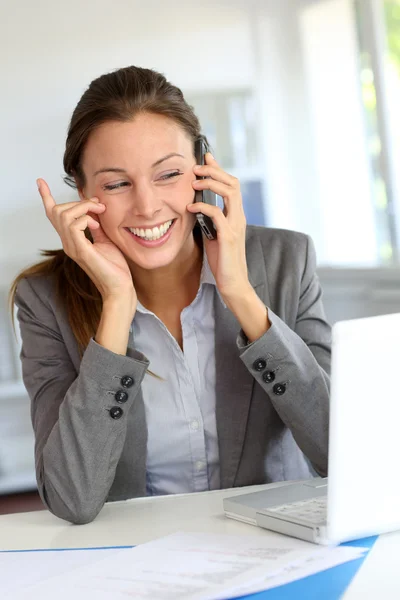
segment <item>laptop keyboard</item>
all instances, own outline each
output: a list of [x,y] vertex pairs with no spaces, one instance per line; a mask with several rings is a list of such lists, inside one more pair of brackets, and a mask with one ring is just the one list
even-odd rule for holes
[[281,505],[266,509],[269,512],[273,512],[285,517],[290,517],[290,519],[297,519],[310,522],[315,525],[323,525],[327,519],[327,496],[321,496],[319,497],[313,498]]

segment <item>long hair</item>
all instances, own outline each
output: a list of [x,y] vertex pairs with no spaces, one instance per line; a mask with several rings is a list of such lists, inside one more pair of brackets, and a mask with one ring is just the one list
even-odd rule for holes
[[[193,110],[185,100],[181,90],[167,81],[164,75],[153,70],[133,66],[129,66],[103,75],[92,81],[75,108],[69,125],[63,162],[65,173],[64,182],[75,189],[84,189],[85,179],[81,159],[90,134],[103,124],[110,121],[129,122],[140,113],[150,113],[164,116],[176,122],[193,141],[193,146],[198,137],[203,137],[198,119]],[[57,301],[65,307],[70,325],[82,356],[90,340],[95,334],[99,325],[102,308],[102,299],[100,293],[87,274],[62,249],[41,251],[44,260],[22,271],[12,283],[9,295],[10,306],[12,311],[18,284],[22,278],[41,276],[50,276],[54,279]],[[93,242],[90,231],[86,229],[85,236]]]

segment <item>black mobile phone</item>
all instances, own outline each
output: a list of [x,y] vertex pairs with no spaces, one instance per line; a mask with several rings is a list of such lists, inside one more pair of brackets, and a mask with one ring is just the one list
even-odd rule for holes
[[[208,239],[213,240],[217,238],[217,232],[214,226],[212,219],[208,216],[198,213],[196,214],[197,220],[204,234]],[[217,198],[215,193],[207,189],[205,190],[195,190],[195,202],[203,202],[217,207]],[[203,138],[199,138],[195,143],[195,150],[196,164],[201,165],[205,165],[205,155],[208,150],[205,140]],[[205,179],[205,177],[199,177],[195,176],[199,179]]]

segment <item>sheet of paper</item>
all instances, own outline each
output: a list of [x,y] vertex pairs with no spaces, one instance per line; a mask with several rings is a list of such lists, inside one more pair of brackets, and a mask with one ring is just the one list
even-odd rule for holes
[[111,554],[102,559],[54,576],[46,581],[12,592],[11,600],[31,600],[33,596],[46,600],[66,600],[83,598],[87,600],[124,600],[128,597],[133,598],[170,600],[214,600],[264,590],[360,556],[360,550],[352,548],[325,548],[283,536],[268,533],[264,536],[243,536],[178,533],[134,548]]
[[97,562],[105,558],[109,559],[121,552],[126,550],[116,549],[99,549],[87,550],[82,549],[76,550],[57,550],[14,552],[0,552],[0,582],[1,595],[8,593],[15,592],[20,589],[34,584],[42,582],[56,575],[60,575],[68,573],[72,570],[89,564]]
[[365,552],[365,548],[353,548],[342,547],[323,550],[307,558],[288,565],[281,570],[275,573],[269,573],[251,584],[246,584],[243,586],[237,586],[233,589],[226,588],[222,594],[215,596],[213,600],[226,600],[227,597],[233,598],[263,591],[292,582],[339,565],[344,563],[361,557]]

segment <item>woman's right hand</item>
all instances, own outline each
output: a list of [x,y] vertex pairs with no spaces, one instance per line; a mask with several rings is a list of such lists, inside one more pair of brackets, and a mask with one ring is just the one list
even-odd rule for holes
[[[45,209],[46,215],[60,236],[64,252],[84,270],[96,286],[102,296],[103,302],[116,300],[120,302],[125,297],[127,301],[132,302],[132,309],[134,314],[137,304],[137,298],[130,270],[124,255],[107,236],[95,216],[100,215],[105,211],[105,205],[100,203],[97,198],[61,204],[57,204],[52,196],[48,184],[42,179],[38,179],[37,184]],[[93,244],[87,239],[84,232],[86,228],[90,229],[93,239]]]

